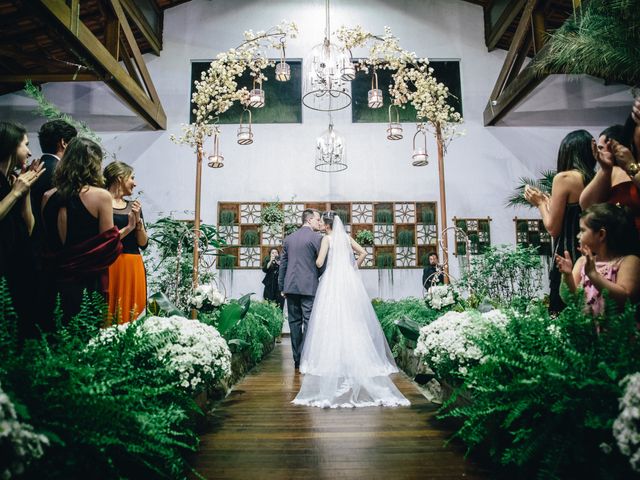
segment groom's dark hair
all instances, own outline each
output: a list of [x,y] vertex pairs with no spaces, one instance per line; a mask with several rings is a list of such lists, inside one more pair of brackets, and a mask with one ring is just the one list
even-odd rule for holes
[[302,224],[304,225],[306,224],[308,219],[313,217],[315,213],[316,213],[320,214],[319,210],[315,209],[308,208],[303,211],[302,216]]

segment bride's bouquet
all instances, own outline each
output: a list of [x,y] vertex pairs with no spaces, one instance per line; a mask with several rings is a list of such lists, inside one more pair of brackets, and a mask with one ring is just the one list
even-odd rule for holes
[[440,310],[446,306],[453,305],[456,301],[456,294],[451,285],[434,285],[429,288],[425,297],[427,305],[434,310]]
[[212,285],[206,284],[204,285],[199,285],[193,292],[193,293],[189,299],[189,306],[200,311],[210,311],[217,307],[221,306],[226,300],[224,295]]

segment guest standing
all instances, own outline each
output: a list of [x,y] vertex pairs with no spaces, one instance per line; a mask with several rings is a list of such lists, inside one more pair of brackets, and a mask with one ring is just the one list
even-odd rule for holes
[[[53,180],[55,188],[44,194],[42,209],[45,245],[45,267],[54,275],[57,290],[60,295],[64,317],[67,321],[79,312],[84,292],[98,292],[106,299],[108,288],[108,266],[116,260],[122,249],[119,230],[113,225],[113,211],[111,194],[103,188],[104,184],[101,168],[103,153],[101,147],[90,139],[77,137],[71,140],[54,174]],[[132,213],[129,218],[129,226],[135,226],[135,217]]]
[[[524,193],[526,200],[539,209],[545,228],[554,240],[554,254],[568,251],[571,258],[575,263],[580,254],[577,243],[581,210],[579,203],[580,196],[585,187],[593,178],[596,161],[594,152],[595,148],[595,142],[592,136],[585,130],[578,130],[570,133],[563,139],[559,149],[557,161],[557,172],[553,179],[551,192],[550,196],[543,194],[540,190],[527,186]],[[561,274],[555,262],[549,274],[550,286],[550,297],[549,310],[553,313],[559,313],[565,306],[559,294],[561,279]]]
[[444,272],[443,274],[442,269],[438,264],[438,256],[436,252],[431,252],[428,256],[428,265],[423,269],[422,282],[423,287],[428,290],[431,286],[445,283],[444,282]]
[[34,337],[37,333],[32,283],[35,277],[35,269],[30,242],[30,237],[35,221],[31,208],[30,189],[44,172],[43,166],[37,162],[32,169],[27,170],[26,163],[31,154],[29,149],[26,129],[15,123],[1,121],[0,126],[0,276],[6,278],[18,319],[19,338]]
[[35,218],[35,227],[32,236],[32,241],[37,277],[37,306],[39,323],[42,329],[47,332],[53,331],[55,326],[53,315],[56,299],[55,279],[48,275],[42,264],[42,258],[44,245],[41,207],[44,194],[53,187],[53,174],[70,141],[77,136],[77,129],[67,122],[59,119],[47,122],[42,125],[38,133],[39,142],[42,153],[41,161],[45,170],[44,174],[36,181],[31,190],[31,203]]
[[[134,172],[132,167],[122,162],[115,161],[106,166],[104,173],[106,186],[113,198],[112,202],[114,223],[119,229],[123,250],[116,260],[109,268],[109,321],[117,320],[118,323],[125,323],[137,318],[146,309],[147,291],[146,274],[141,254],[141,249],[146,249],[148,242],[148,237],[145,227],[140,203],[136,200],[126,200],[124,196],[131,196],[136,185]],[[131,226],[128,219],[131,213],[134,217],[135,223]]]
[[268,257],[264,259],[262,270],[266,275],[262,281],[264,285],[263,299],[274,302],[282,309],[284,308],[284,299],[278,286],[278,278],[280,263],[279,249],[275,248],[272,248]]

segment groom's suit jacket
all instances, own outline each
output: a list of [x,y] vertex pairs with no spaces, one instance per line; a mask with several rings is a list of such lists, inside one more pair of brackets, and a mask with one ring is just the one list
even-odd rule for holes
[[321,244],[322,236],[308,227],[301,227],[284,239],[278,280],[279,287],[282,293],[315,296],[321,272],[317,267],[315,263]]

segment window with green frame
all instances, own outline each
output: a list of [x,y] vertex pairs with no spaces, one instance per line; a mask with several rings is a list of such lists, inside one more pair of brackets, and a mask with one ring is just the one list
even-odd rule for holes
[[[286,82],[275,81],[275,67],[268,67],[263,71],[268,80],[262,83],[262,88],[265,92],[265,107],[257,109],[251,109],[253,123],[302,123],[301,83],[302,79],[302,61],[286,59],[291,68],[291,78]],[[219,124],[238,124],[244,107],[236,101],[231,108],[219,116]],[[190,100],[195,89],[194,81],[201,79],[201,73],[207,70],[210,65],[210,61],[192,62],[191,89]],[[239,88],[246,86],[250,91],[253,87],[253,78],[247,70],[243,75],[237,80]],[[195,123],[194,104],[190,102],[190,123]],[[247,122],[246,115],[244,121]]]
[[[352,94],[352,123],[381,123],[388,122],[388,109],[390,102],[390,98],[388,90],[394,71],[383,69],[376,70],[378,78],[378,88],[382,90],[384,101],[383,108],[373,109],[369,108],[367,95],[371,87],[373,71],[371,69],[368,74],[359,71],[351,84]],[[460,60],[430,60],[429,64],[434,70],[433,74],[435,78],[449,88],[450,95],[448,99],[449,105],[462,115],[462,99],[460,73]],[[408,104],[403,108],[398,109],[400,121],[410,123],[416,121],[416,111],[412,105]]]

